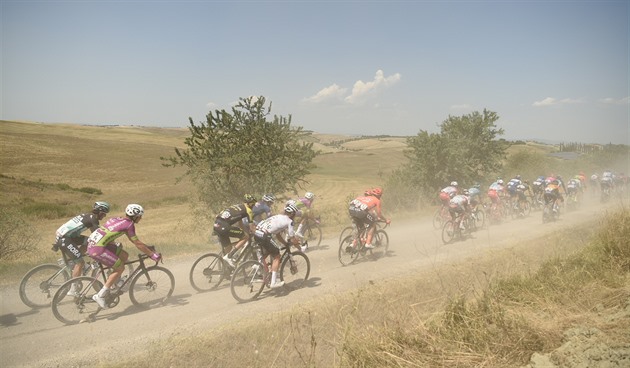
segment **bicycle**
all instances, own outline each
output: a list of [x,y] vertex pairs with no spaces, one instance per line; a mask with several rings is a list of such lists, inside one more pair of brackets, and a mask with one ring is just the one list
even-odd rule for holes
[[557,198],[552,200],[546,200],[545,204],[543,208],[542,218],[542,222],[545,223],[557,220],[560,214],[560,209]]
[[462,219],[465,228],[463,231],[455,220],[450,220],[445,223],[442,230],[442,239],[444,244],[448,244],[456,240],[460,239],[464,240],[465,236],[470,234],[476,230],[476,221],[470,215]]
[[513,206],[513,208],[511,214],[513,219],[528,217],[531,212],[531,206],[530,202],[526,199],[522,199],[518,198],[520,199],[515,200]]
[[[120,301],[120,296],[128,290],[130,299],[133,305],[142,308],[148,308],[154,305],[162,304],[172,295],[175,285],[174,275],[166,268],[158,266],[158,262],[151,266],[146,266],[144,261],[150,257],[140,252],[138,259],[126,262],[125,266],[138,263],[128,278],[121,278],[116,285],[105,297],[108,308],[114,308]],[[54,315],[60,322],[70,325],[86,321],[92,321],[101,309],[97,302],[93,300],[92,296],[100,291],[107,279],[106,271],[108,268],[97,262],[98,266],[96,277],[82,276],[71,279],[61,285],[54,295],[52,302],[52,310]],[[72,285],[75,285],[76,296],[67,295]]]
[[450,215],[448,206],[442,205],[441,207],[436,210],[433,216],[433,227],[436,229],[441,229],[443,225],[446,221],[450,220]]
[[362,227],[356,233],[346,236],[340,243],[338,254],[338,259],[343,266],[347,266],[355,262],[360,256],[364,256],[368,254],[375,260],[379,258],[384,257],[387,253],[389,245],[389,238],[387,233],[384,229],[389,225],[387,224],[382,229],[375,229],[372,240],[373,249],[365,248],[368,227]]
[[[72,277],[72,271],[75,264],[73,260],[69,260],[65,253],[61,252],[62,258],[58,259],[57,264],[50,263],[38,265],[27,272],[23,277],[19,286],[19,294],[20,298],[24,304],[32,308],[41,308],[50,306],[52,296],[60,286]],[[82,271],[82,275],[86,275],[91,271],[90,262],[86,262]]]
[[[218,253],[207,253],[198,258],[193,264],[189,273],[189,280],[193,288],[199,292],[204,292],[217,289],[223,280],[230,280],[232,276],[232,271],[236,268],[232,268],[223,258],[224,255],[222,251]],[[238,252],[234,260],[236,267],[242,261],[246,259],[256,259],[255,253],[251,245],[249,240]]]
[[473,218],[475,228],[478,229],[484,228],[486,220],[486,214],[483,208],[485,208],[485,204],[481,205],[482,204],[476,204],[472,210],[471,214],[472,220]]
[[307,248],[309,244],[312,245],[319,246],[321,242],[322,238],[322,232],[320,222],[322,220],[318,217],[314,218],[308,218],[303,225],[302,232],[304,240],[303,243]]
[[[265,287],[270,287],[271,279],[271,260],[262,251],[260,245],[255,244],[257,259],[244,261],[236,268],[231,278],[230,287],[232,296],[240,303],[245,303],[256,299],[262,292]],[[283,288],[288,291],[296,290],[302,287],[310,275],[310,261],[307,255],[300,251],[290,251],[291,246],[286,246],[281,251],[281,258],[278,276],[284,283]]]
[[[342,241],[346,236],[354,234],[357,230],[356,224],[352,223],[353,224],[346,227],[341,231],[339,239],[339,243],[343,242]],[[383,226],[378,222],[374,224],[378,227],[376,228],[379,229]]]

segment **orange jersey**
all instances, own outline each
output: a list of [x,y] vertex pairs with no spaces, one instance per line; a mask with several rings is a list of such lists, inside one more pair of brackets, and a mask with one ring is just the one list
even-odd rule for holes
[[379,218],[381,217],[381,203],[380,199],[374,196],[362,196],[356,198],[352,202],[353,205],[358,208],[365,211],[375,211]]

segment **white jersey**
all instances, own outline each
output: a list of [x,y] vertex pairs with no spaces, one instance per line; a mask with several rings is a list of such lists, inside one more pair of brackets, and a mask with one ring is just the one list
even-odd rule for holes
[[290,217],[285,214],[279,214],[270,217],[262,221],[257,225],[256,229],[264,232],[270,234],[276,234],[282,231],[286,230],[289,237],[293,237],[295,234],[293,227],[293,221]]

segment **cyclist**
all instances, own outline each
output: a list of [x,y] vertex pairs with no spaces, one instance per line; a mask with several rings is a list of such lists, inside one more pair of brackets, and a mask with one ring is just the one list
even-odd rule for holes
[[[292,244],[299,248],[300,240],[296,235],[293,228],[293,220],[298,210],[296,206],[292,204],[287,204],[284,209],[284,213],[272,216],[260,222],[256,227],[254,234],[254,240],[265,250],[264,254],[273,257],[271,268],[272,271],[270,288],[274,289],[284,285],[284,281],[278,279],[277,275],[281,260],[280,249],[284,247],[290,247]],[[287,235],[286,241],[283,235],[285,230]]]
[[464,220],[468,217],[471,212],[470,201],[468,195],[469,193],[467,189],[465,189],[462,194],[455,195],[450,201],[449,205],[451,216],[455,223],[461,230],[465,230]]
[[[382,215],[381,204],[382,189],[378,187],[371,190],[366,191],[369,195],[360,196],[356,198],[349,203],[349,213],[353,221],[356,225],[357,229],[367,228],[367,234],[365,248],[369,249],[373,249],[374,247],[371,243],[375,229],[374,223],[377,221],[384,221],[388,224],[392,223],[389,219],[385,219]],[[357,245],[353,243],[353,248]]]
[[545,182],[545,178],[544,176],[540,176],[532,182],[532,186],[533,200],[538,205],[538,201],[542,201],[542,197],[544,192]]
[[[224,255],[223,258],[231,267],[235,267],[235,263],[231,258],[237,250],[245,244],[249,239],[249,234],[255,230],[253,222],[253,216],[252,209],[256,202],[256,198],[249,194],[245,194],[243,198],[244,202],[230,206],[222,211],[216,216],[214,226],[214,232],[217,236],[222,247]],[[237,242],[231,243],[230,238],[238,238]]]
[[299,198],[292,203],[298,208],[298,212],[295,216],[300,218],[299,224],[296,232],[297,236],[298,236],[303,238],[302,230],[307,220],[308,220],[314,217],[311,209],[313,202],[315,198],[315,194],[311,192],[306,192],[303,198]]
[[527,195],[532,196],[530,186],[528,180],[525,180],[516,186],[517,206],[519,213],[520,216],[524,216],[524,209],[522,205],[522,203],[527,202]]
[[440,190],[439,197],[440,200],[443,206],[448,207],[450,199],[454,197],[454,196],[458,194],[458,184],[456,181],[452,181],[449,186],[446,187]]
[[254,224],[257,225],[261,221],[266,218],[270,217],[272,214],[272,206],[275,200],[275,196],[272,194],[265,194],[260,201],[256,202],[252,209],[252,215]]
[[[107,202],[101,201],[95,202],[91,213],[83,213],[74,217],[58,228],[56,232],[56,238],[52,248],[56,253],[60,248],[64,255],[74,263],[72,271],[72,278],[80,276],[84,265],[83,255],[85,254],[87,246],[87,236],[81,234],[84,230],[88,229],[92,232],[99,227],[99,221],[104,219],[105,215],[109,212],[110,206]],[[76,285],[72,284],[70,289],[68,295],[73,296],[77,294]]]
[[481,197],[480,185],[481,184],[475,183],[472,187],[468,189],[468,194],[469,200],[471,207],[476,208],[482,202]]
[[502,179],[498,179],[498,180],[492,183],[489,187],[487,194],[490,199],[492,203],[492,209],[495,210],[501,206],[501,202],[500,198],[503,194],[504,190],[504,185],[503,187],[504,182]]
[[554,213],[558,212],[557,208],[555,204],[560,198],[561,200],[561,195],[559,190],[560,186],[560,181],[552,177],[546,179],[547,184],[545,188],[544,199],[546,204],[552,204],[552,208]]
[[506,184],[508,195],[509,193],[510,201],[515,205],[517,205],[517,199],[518,195],[517,190],[518,185],[522,184],[521,176],[520,175],[516,175],[516,176],[508,181],[507,186]]
[[108,308],[105,297],[111,288],[121,276],[124,271],[124,266],[128,258],[128,253],[122,249],[122,245],[113,242],[122,235],[126,235],[131,242],[141,251],[157,262],[161,259],[161,254],[155,252],[139,239],[136,233],[135,225],[141,220],[144,213],[143,207],[138,204],[129,204],[126,208],[125,213],[125,217],[119,217],[111,218],[97,229],[89,236],[88,241],[87,253],[90,257],[99,262],[106,267],[110,267],[112,271],[101,290],[93,296],[93,301],[94,299],[103,310]]

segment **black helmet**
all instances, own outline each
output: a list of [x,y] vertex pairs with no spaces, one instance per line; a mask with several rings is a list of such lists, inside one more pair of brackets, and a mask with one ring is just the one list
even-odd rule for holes
[[98,201],[94,203],[93,208],[93,212],[96,213],[108,213],[110,210],[110,205],[106,202],[102,201]]

